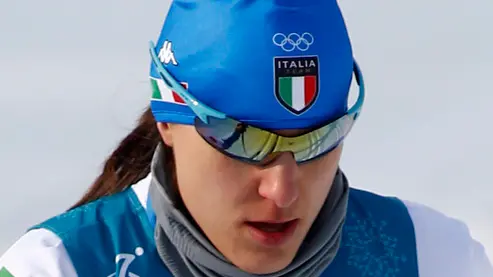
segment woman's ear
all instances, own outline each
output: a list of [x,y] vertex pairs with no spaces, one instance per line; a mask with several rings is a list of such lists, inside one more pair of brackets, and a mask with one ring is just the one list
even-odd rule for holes
[[172,132],[170,124],[161,122],[157,122],[157,127],[162,139],[167,146],[172,147],[173,145],[173,141]]

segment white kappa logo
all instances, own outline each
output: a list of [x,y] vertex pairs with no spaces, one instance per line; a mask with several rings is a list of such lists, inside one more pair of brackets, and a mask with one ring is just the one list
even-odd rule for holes
[[178,65],[178,63],[176,60],[174,53],[172,49],[172,44],[170,41],[166,40],[163,45],[158,54],[158,57],[161,62],[165,64],[169,64],[171,62],[174,66]]
[[123,261],[122,265],[119,272],[115,272],[107,277],[140,277],[140,276],[136,274],[129,271],[129,267],[131,264],[136,258],[136,256],[142,256],[144,253],[144,249],[138,246],[135,250],[135,256],[134,254],[122,253],[118,254],[115,258],[115,263],[117,264],[121,261]]
[[314,36],[310,33],[306,32],[301,35],[295,33],[291,33],[287,36],[282,33],[277,33],[273,36],[272,40],[275,45],[280,47],[286,52],[290,52],[296,49],[300,51],[307,51],[314,41]]

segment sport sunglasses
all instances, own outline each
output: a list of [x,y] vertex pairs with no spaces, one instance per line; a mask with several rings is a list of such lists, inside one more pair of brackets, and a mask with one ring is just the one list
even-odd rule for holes
[[183,99],[196,115],[194,122],[195,129],[202,138],[213,147],[222,153],[232,158],[253,164],[262,164],[279,153],[291,151],[297,163],[304,163],[322,156],[337,148],[351,130],[361,110],[365,95],[364,82],[359,66],[354,61],[354,72],[356,81],[359,86],[359,95],[355,104],[341,117],[303,134],[295,136],[283,136],[274,132],[252,126],[241,122],[229,117],[225,114],[202,103],[191,94],[167,71],[160,61],[156,52],[152,40],[149,44],[149,49],[152,61],[165,84]]

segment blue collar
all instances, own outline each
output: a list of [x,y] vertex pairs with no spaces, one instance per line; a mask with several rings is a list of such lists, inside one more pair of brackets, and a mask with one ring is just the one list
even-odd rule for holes
[[150,195],[148,195],[146,205],[147,205],[146,209],[146,213],[152,228],[154,229],[156,224],[156,215],[152,207],[152,203]]

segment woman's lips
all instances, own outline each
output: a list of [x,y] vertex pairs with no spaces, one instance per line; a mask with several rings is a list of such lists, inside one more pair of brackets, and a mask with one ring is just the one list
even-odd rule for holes
[[280,246],[286,243],[293,235],[298,225],[299,221],[297,218],[293,220],[285,221],[247,221],[246,224],[250,234],[254,240],[266,246],[273,247]]

